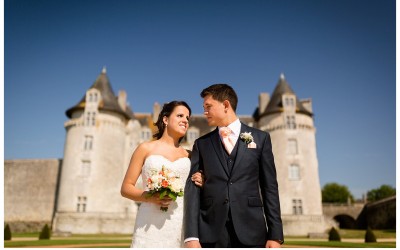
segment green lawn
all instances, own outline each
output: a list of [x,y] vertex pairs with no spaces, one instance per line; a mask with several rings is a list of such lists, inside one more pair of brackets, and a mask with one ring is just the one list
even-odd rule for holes
[[[49,240],[38,240],[39,232],[35,233],[30,233],[18,234],[16,233],[12,235],[12,240],[3,242],[5,247],[23,247],[52,246],[61,245],[67,247],[74,245],[84,244],[88,244],[88,246],[81,246],[94,248],[98,247],[115,248],[129,248],[131,241],[131,235],[112,234],[90,235],[73,235],[66,237],[53,237]],[[342,239],[344,240],[357,239],[361,243],[349,242],[330,242],[325,239],[308,239],[305,237],[286,237],[284,247],[309,246],[319,247],[323,248],[328,247],[351,248],[396,248],[396,242],[385,242],[384,239],[396,239],[396,234],[395,230],[373,230],[374,234],[380,242],[376,243],[362,243],[365,235],[365,230],[345,230],[341,229],[339,232]],[[98,244],[108,244],[105,246],[101,246]]]
[[[351,238],[357,238],[364,239],[366,231],[367,230],[355,230],[345,229],[341,229],[340,228],[339,233],[342,239]],[[394,230],[373,230],[374,234],[375,234],[376,238],[381,238],[379,239],[386,238],[396,238],[396,230],[392,229]]]
[[390,242],[368,243],[361,243],[345,242],[323,241],[293,241],[287,240],[289,241],[285,241],[285,243],[286,247],[297,246],[311,246],[324,248],[327,247],[348,248],[396,248],[396,243],[394,242]]

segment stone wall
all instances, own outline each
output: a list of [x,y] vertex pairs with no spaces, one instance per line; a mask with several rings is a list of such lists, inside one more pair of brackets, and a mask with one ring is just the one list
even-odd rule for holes
[[366,204],[363,210],[357,219],[357,227],[361,229],[366,229],[368,226],[372,229],[396,229],[396,196],[392,196],[376,202]]
[[58,186],[62,160],[60,159],[31,159],[23,160],[20,159],[16,160],[4,160],[4,222],[9,224],[12,232],[38,232],[46,223],[51,226],[56,204]]

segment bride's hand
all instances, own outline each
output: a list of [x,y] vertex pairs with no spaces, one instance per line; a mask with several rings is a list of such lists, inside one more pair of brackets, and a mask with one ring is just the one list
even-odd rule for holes
[[201,172],[197,172],[192,175],[191,179],[195,184],[196,185],[200,187],[202,187],[204,182],[205,177],[201,170],[199,171]]
[[[172,199],[170,197],[166,196],[162,197],[164,198],[162,199],[159,198],[159,194],[158,193],[154,195],[151,195],[153,196],[147,198],[147,201],[155,204],[160,206],[161,207],[168,207],[172,201]],[[145,193],[147,193],[146,191]]]

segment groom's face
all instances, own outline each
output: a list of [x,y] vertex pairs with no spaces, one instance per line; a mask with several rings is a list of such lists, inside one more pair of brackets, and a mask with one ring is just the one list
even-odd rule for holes
[[208,95],[204,97],[203,105],[204,113],[205,117],[206,116],[208,123],[209,126],[223,126],[222,122],[226,116],[226,112],[224,112],[224,104],[214,99],[211,95]]

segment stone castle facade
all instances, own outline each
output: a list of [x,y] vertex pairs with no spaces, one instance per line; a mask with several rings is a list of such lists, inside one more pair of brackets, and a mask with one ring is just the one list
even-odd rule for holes
[[[120,187],[133,151],[141,142],[151,140],[155,130],[153,123],[160,110],[161,106],[155,103],[152,113],[143,114],[133,113],[127,103],[127,95],[123,90],[116,96],[113,91],[105,68],[77,104],[66,111],[68,119],[65,123],[66,134],[63,160],[46,167],[55,171],[57,166],[57,173],[46,179],[52,183],[52,191],[47,190],[49,199],[33,202],[34,204],[47,203],[47,215],[24,215],[22,209],[19,214],[11,211],[17,206],[27,207],[28,203],[22,199],[13,199],[13,189],[5,190],[5,222],[15,223],[29,220],[34,217],[36,221],[50,221],[53,231],[60,234],[77,233],[93,234],[98,233],[132,233],[138,204],[120,196]],[[252,116],[238,116],[242,122],[270,133],[278,178],[284,235],[305,235],[324,232],[328,225],[323,216],[316,149],[315,129],[313,121],[312,103],[310,99],[300,100],[293,91],[282,74],[272,94],[261,93],[259,97],[259,105]],[[203,115],[192,115],[188,132],[182,145],[190,150],[195,139],[215,128],[209,128]],[[5,186],[7,186],[9,176],[17,176],[11,166],[19,161],[5,161]],[[28,172],[34,168],[28,164],[18,163],[25,166],[23,171]],[[9,185],[18,185],[18,183],[9,183]]]

